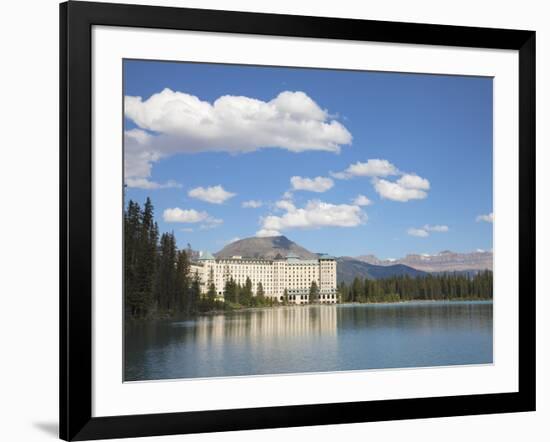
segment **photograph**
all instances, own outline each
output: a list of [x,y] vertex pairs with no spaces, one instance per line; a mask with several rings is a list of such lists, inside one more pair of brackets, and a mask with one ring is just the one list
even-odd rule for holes
[[436,367],[493,364],[493,78],[477,76],[445,75],[125,59],[123,63],[124,193],[124,382],[136,381]]
[[150,442],[359,442],[368,439],[389,442],[523,442],[549,440],[550,373],[550,279],[544,276],[550,265],[550,175],[545,169],[550,163],[550,26],[544,2],[438,2],[431,0],[372,2],[173,0],[34,0],[3,3],[3,100],[2,237],[2,389],[0,442],[144,440]]

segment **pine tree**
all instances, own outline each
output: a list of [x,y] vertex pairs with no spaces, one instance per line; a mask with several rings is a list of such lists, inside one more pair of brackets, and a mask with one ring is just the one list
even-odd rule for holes
[[350,289],[351,293],[351,302],[360,302],[361,300],[362,295],[363,291],[363,284],[362,280],[358,277],[355,277],[353,281],[352,285]]
[[199,308],[199,304],[201,292],[200,281],[200,277],[196,271],[192,278],[190,290],[190,295],[189,310],[191,314],[197,313]]
[[210,309],[214,308],[217,294],[216,289],[216,287],[214,281],[214,272],[212,267],[210,270],[208,282],[208,287],[206,296],[207,304],[208,308]]
[[189,302],[190,266],[188,256],[185,250],[177,252],[177,258],[175,282],[176,310],[185,314],[189,314]]
[[127,305],[127,310],[132,317],[144,317],[150,312],[153,301],[153,289],[155,276],[156,256],[156,251],[158,239],[158,228],[154,220],[153,207],[149,197],[141,211],[138,204],[130,201],[125,216],[125,262],[127,266],[125,270],[125,290]]
[[338,290],[338,294],[341,302],[350,302],[349,291],[347,286],[343,280],[339,285]]
[[262,306],[266,304],[265,294],[262,283],[258,281],[257,287],[255,300],[256,300],[255,304],[258,305]]
[[241,291],[240,296],[240,304],[244,306],[248,306],[252,304],[252,298],[253,294],[252,289],[252,283],[249,277],[246,278],[245,284]]
[[173,233],[164,233],[161,237],[157,265],[155,291],[155,300],[160,310],[165,311],[175,311],[177,307],[176,272],[176,264],[177,258],[176,241]]
[[312,280],[311,285],[309,291],[309,302],[312,303],[317,303],[319,300],[319,292],[317,284],[315,280]]
[[225,301],[233,303],[236,303],[236,284],[233,278],[230,278],[230,279],[226,281],[224,289],[224,297]]
[[127,207],[124,218],[124,259],[125,263],[124,268],[125,308],[126,314],[132,317],[136,316],[139,303],[137,292],[137,268],[139,244],[139,238],[141,227],[141,212],[138,204],[130,200]]

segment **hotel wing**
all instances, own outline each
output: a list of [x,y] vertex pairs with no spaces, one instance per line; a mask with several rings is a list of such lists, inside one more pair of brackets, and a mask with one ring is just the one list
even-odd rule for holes
[[283,302],[285,290],[288,296],[288,302],[294,304],[306,304],[310,302],[310,290],[313,282],[318,287],[318,303],[337,303],[336,259],[328,255],[320,255],[318,259],[301,259],[296,255],[290,254],[285,258],[268,259],[248,258],[240,256],[218,259],[206,252],[195,262],[191,264],[191,273],[198,275],[201,282],[201,291],[205,294],[210,281],[215,284],[218,299],[223,299],[226,283],[232,279],[240,285],[244,285],[248,277],[251,280],[254,296],[260,283],[263,288],[264,296]]

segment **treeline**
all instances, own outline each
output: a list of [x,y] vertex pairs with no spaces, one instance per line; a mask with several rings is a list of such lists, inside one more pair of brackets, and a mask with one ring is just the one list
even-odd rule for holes
[[[284,290],[281,301],[275,298],[265,296],[265,292],[261,282],[258,283],[255,293],[253,291],[253,284],[248,276],[244,285],[241,285],[232,278],[225,283],[223,295],[225,303],[228,304],[228,308],[251,307],[269,307],[281,305],[289,305],[289,297],[287,289]],[[316,282],[312,281],[309,291],[309,299],[310,303],[314,303],[319,302],[319,290]],[[207,299],[211,300],[215,293],[215,285],[210,281]]]
[[175,237],[173,233],[164,233],[159,236],[158,226],[154,219],[154,208],[148,197],[142,209],[138,203],[130,200],[126,209],[124,218],[125,252],[125,312],[127,317],[140,318],[156,314],[168,313],[173,314],[193,314],[200,310],[200,281],[190,275],[190,263],[187,250],[177,250]]
[[[260,281],[257,285],[255,294],[253,290],[253,285],[249,277],[247,278],[244,285],[242,285],[236,282],[232,278],[226,282],[224,289],[224,299],[230,308],[241,307],[264,307],[276,305],[279,303],[275,300],[265,296],[265,292],[262,284]],[[215,286],[211,282],[208,292],[215,291]]]
[[393,302],[413,300],[460,300],[493,299],[493,275],[492,271],[487,270],[478,273],[472,277],[466,274],[456,273],[447,273],[435,275],[430,274],[425,276],[411,277],[407,275],[374,280],[356,277],[351,284],[347,286],[343,281],[339,286],[340,302]]
[[264,295],[264,290],[260,282],[254,296],[250,279],[242,286],[231,280],[226,285],[224,293],[227,302],[218,299],[212,274],[207,282],[207,293],[201,296],[201,283],[197,274],[192,274],[190,266],[191,249],[178,250],[174,233],[164,233],[160,236],[158,226],[154,219],[154,208],[148,197],[143,207],[130,199],[126,208],[124,219],[125,251],[125,313],[127,318],[140,318],[181,315],[186,316],[214,310],[231,310],[242,307],[271,306],[278,303]]

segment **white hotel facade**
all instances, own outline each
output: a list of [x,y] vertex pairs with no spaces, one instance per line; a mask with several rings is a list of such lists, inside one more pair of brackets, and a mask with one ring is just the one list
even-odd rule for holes
[[251,279],[254,296],[259,283],[263,284],[264,296],[283,302],[285,288],[288,295],[288,302],[292,304],[309,304],[309,293],[312,281],[316,282],[319,293],[318,303],[337,303],[336,260],[333,256],[322,255],[317,259],[302,259],[295,255],[289,255],[285,258],[268,259],[248,258],[238,256],[217,259],[207,252],[202,254],[198,261],[191,264],[191,274],[198,274],[201,284],[201,293],[206,293],[211,278],[215,285],[218,297],[223,300],[223,294],[226,283],[232,279],[243,287],[248,277]]

